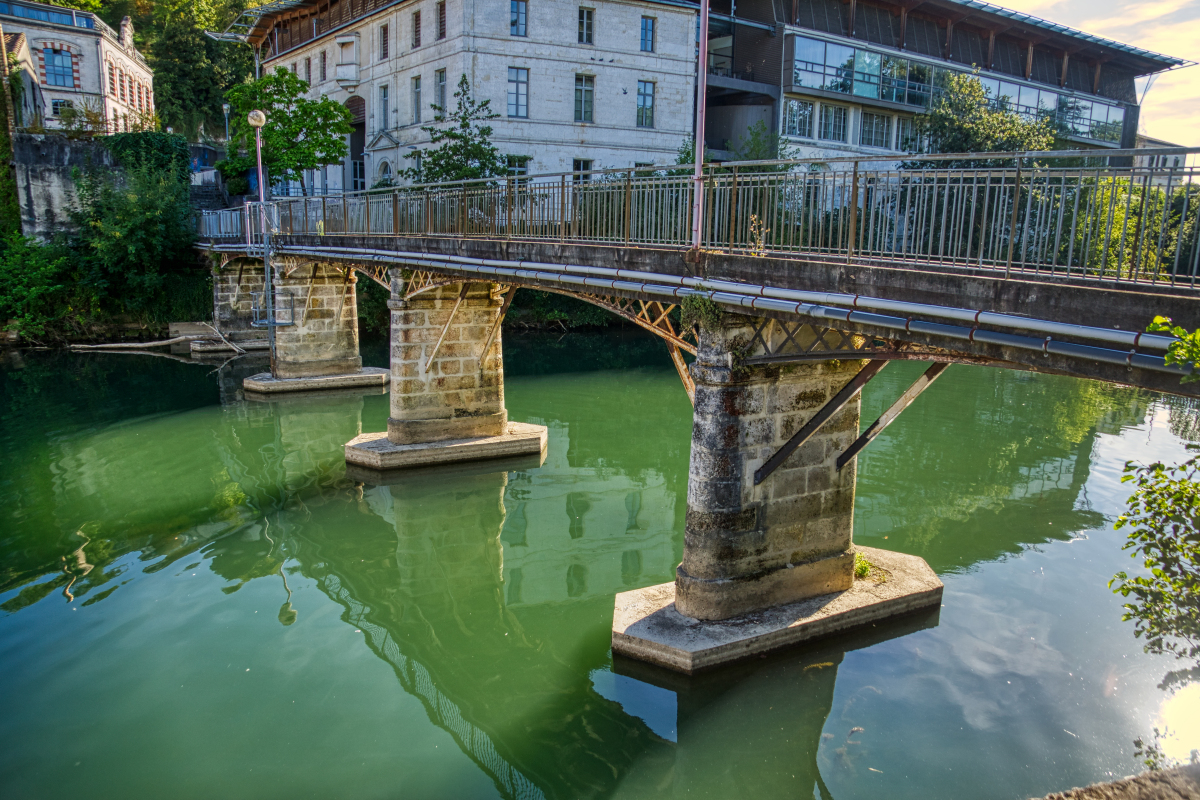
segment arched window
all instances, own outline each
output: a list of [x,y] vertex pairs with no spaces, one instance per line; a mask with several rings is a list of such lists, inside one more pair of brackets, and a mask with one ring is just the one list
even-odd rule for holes
[[126,98],[126,78],[123,71],[118,71],[119,89],[119,98],[121,102],[125,102]]
[[380,166],[379,171],[379,176],[380,180],[390,180],[392,172],[389,162],[383,161]]
[[115,68],[110,62],[107,67],[108,77],[109,92],[114,98],[117,94],[116,77],[116,72]]

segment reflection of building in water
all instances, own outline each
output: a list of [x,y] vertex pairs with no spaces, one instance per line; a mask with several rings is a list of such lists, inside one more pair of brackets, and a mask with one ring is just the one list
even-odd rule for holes
[[673,543],[676,497],[661,474],[649,472],[636,477],[598,467],[572,467],[568,461],[569,438],[567,425],[551,423],[547,459],[538,471],[512,473],[504,499],[506,514],[502,535],[505,602],[509,607],[595,597],[608,597],[632,587],[650,584],[671,574],[678,560]]
[[[349,537],[345,528],[314,523],[297,526],[293,541],[302,570],[346,610],[344,620],[362,632],[369,648],[392,667],[405,690],[421,701],[431,722],[447,731],[506,798],[567,798],[673,796],[737,797],[739,776],[727,770],[731,759],[752,759],[765,766],[757,781],[772,796],[793,795],[797,786],[827,792],[820,776],[823,728],[833,700],[838,666],[846,649],[875,643],[862,637],[817,649],[800,649],[693,679],[637,663],[620,675],[608,674],[611,597],[597,584],[575,598],[566,589],[573,551],[597,532],[596,558],[620,561],[631,511],[623,501],[636,483],[601,471],[578,470],[579,484],[570,485],[562,435],[554,435],[559,444],[545,484],[523,480],[521,471],[486,473],[483,466],[414,472],[393,485],[365,487],[360,507],[365,515]],[[514,567],[508,537],[517,493],[526,507],[526,553],[521,557],[537,601],[508,602]],[[576,490],[599,499],[582,512],[583,536],[570,538],[579,501],[566,499]],[[881,640],[936,623],[936,610],[879,635]],[[637,520],[658,526],[671,519],[669,510]],[[663,531],[664,551],[650,550],[655,559],[669,557],[670,531]],[[539,561],[540,547],[563,550]],[[552,528],[544,534],[536,529],[543,519]],[[643,495],[658,484],[651,480],[642,485]]]

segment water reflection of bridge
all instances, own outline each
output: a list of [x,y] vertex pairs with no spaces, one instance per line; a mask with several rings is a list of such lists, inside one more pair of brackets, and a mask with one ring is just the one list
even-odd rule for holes
[[[115,549],[138,547],[161,568],[185,549],[205,546],[214,571],[233,580],[278,579],[278,548],[272,556],[258,522],[265,514],[286,539],[288,551],[364,635],[368,646],[392,667],[405,691],[420,698],[431,720],[449,733],[506,797],[585,797],[634,795],[638,790],[730,796],[743,790],[720,766],[738,758],[765,764],[761,786],[783,793],[804,782],[821,790],[817,754],[844,652],[872,643],[857,637],[695,679],[665,679],[618,662],[615,669],[673,692],[676,742],[646,721],[641,699],[619,687],[598,687],[589,676],[610,669],[607,629],[612,593],[624,585],[625,552],[640,550],[647,582],[676,560],[673,510],[682,493],[664,474],[566,460],[567,442],[580,428],[569,414],[555,423],[550,455],[541,469],[431,477],[358,490],[343,474],[339,446],[362,426],[362,397],[327,398],[232,404],[222,411],[217,436],[206,422],[188,464],[121,463],[124,431],[106,430],[57,449],[52,464],[63,507],[82,494],[107,497],[103,516],[119,521],[149,491],[171,485],[179,504],[154,507],[164,517],[95,536],[130,536]],[[929,493],[897,505],[915,509],[899,521],[910,526],[941,512],[953,498],[984,498],[962,511],[972,523],[998,508],[1000,515],[984,536],[932,537],[930,547],[966,547],[968,563],[993,558],[1049,535],[1010,524],[1004,509],[1036,500],[1055,513],[1072,513],[1087,474],[1096,430],[1113,431],[1145,417],[1135,394],[1088,394],[1081,382],[1040,379],[1025,383],[1002,374],[990,396],[982,382],[931,403],[929,413],[974,420],[989,439],[1000,442],[1010,416],[977,417],[985,401],[1010,409],[1034,402],[1059,410],[996,455],[961,446],[934,424],[898,426],[880,444],[878,461],[865,475],[925,469]],[[191,526],[181,533],[172,516],[212,487],[245,498],[232,506],[191,507]],[[609,565],[589,572],[584,591],[572,592],[571,565],[583,562]],[[156,425],[187,426],[177,419],[137,421],[139,435],[152,435]],[[523,504],[525,546],[518,544],[517,508]],[[170,531],[153,542],[139,537],[152,526]],[[519,568],[523,589],[516,598],[509,593]],[[859,513],[866,526],[876,511]]]

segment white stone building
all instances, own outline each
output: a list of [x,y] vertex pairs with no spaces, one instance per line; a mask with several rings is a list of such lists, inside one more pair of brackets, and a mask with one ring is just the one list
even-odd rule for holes
[[264,69],[287,68],[310,82],[312,96],[327,96],[346,105],[356,115],[348,162],[311,175],[316,190],[364,189],[413,165],[407,155],[430,142],[421,126],[433,123],[432,104],[452,106],[456,83],[465,74],[475,99],[488,101],[499,117],[493,121],[493,140],[516,173],[530,174],[669,163],[694,126],[696,6],[674,0],[407,0],[389,3],[372,0],[360,3],[297,0],[293,3],[276,3],[254,26],[248,40],[264,49]]
[[153,74],[142,54],[134,47],[132,25],[126,16],[118,34],[92,13],[47,4],[23,2],[1,2],[0,7],[0,24],[6,34],[23,33],[37,71],[36,78],[45,106],[41,114],[48,128],[61,125],[61,113],[65,107],[88,108],[100,113],[111,131],[128,130],[154,111]]

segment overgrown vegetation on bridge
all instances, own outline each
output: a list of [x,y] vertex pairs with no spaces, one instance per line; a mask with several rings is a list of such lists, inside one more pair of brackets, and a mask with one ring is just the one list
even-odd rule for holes
[[0,243],[0,324],[29,340],[47,342],[109,335],[114,326],[161,327],[169,320],[211,318],[211,277],[192,248],[195,226],[189,195],[188,146],[181,135],[149,132],[113,135],[101,139],[122,169],[114,171],[97,165],[76,174],[79,202],[70,215],[75,232],[42,242],[9,229]]

